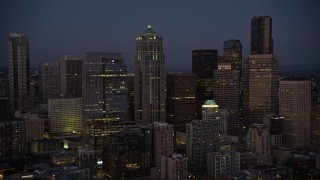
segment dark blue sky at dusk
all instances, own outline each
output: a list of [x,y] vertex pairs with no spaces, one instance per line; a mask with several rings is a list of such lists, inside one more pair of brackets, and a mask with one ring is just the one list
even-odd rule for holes
[[288,0],[284,1],[274,0],[246,0],[242,1],[236,0],[224,0],[218,1],[212,0],[194,1],[196,0],[174,1],[164,0],[160,1],[140,0],[135,1],[113,0],[56,0],[52,1],[34,0],[1,0],[0,5],[0,66],[7,66],[7,45],[10,32],[24,33],[29,38],[30,50],[30,62],[32,67],[36,67],[38,62],[45,61],[58,61],[62,55],[81,55],[85,52],[91,51],[114,52],[122,52],[129,68],[133,66],[135,51],[135,38],[146,29],[149,23],[157,33],[163,37],[166,67],[191,69],[191,54],[193,49],[217,49],[222,55],[223,41],[230,39],[239,39],[243,46],[243,53],[247,55],[250,51],[250,26],[252,17],[268,15],[273,18],[274,53],[279,54],[279,66],[320,63],[319,53],[320,31],[320,1],[316,0]]

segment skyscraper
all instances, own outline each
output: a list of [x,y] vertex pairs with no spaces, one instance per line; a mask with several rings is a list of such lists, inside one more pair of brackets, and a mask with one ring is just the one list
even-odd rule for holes
[[227,126],[228,134],[237,136],[240,135],[241,129],[242,131],[242,124],[240,120],[239,113],[239,101],[240,103],[239,96],[240,90],[239,77],[239,71],[235,70],[232,69],[232,65],[229,63],[219,63],[218,68],[218,69],[214,71],[214,96],[213,96],[220,108],[228,109],[226,110],[228,111]]
[[272,18],[269,16],[256,16],[251,19],[251,54],[273,54],[273,47],[272,28]]
[[189,73],[168,73],[166,77],[167,90],[166,99],[166,106],[167,122],[174,125],[174,131],[185,132],[186,124],[190,122],[195,119],[196,107],[196,99],[195,99],[197,79],[196,75]]
[[214,98],[213,97],[213,71],[217,69],[218,65],[218,52],[217,50],[209,49],[204,49],[202,50],[193,50],[192,53],[192,73],[196,75],[198,79],[197,87],[196,91],[197,107],[197,118],[201,118],[201,107],[206,100]]
[[226,62],[231,64],[231,69],[234,70],[238,71],[240,74],[239,78],[241,77],[242,71],[242,45],[240,41],[241,40],[232,39],[224,41],[223,51],[224,49],[224,58]]
[[269,16],[256,16],[252,18],[251,25],[251,54],[245,57],[243,65],[243,105],[242,118],[244,122],[244,127],[248,129],[250,123],[262,123],[264,116],[271,114],[277,114],[278,112],[278,57],[272,54],[273,52],[272,25],[272,18]]
[[9,92],[10,104],[12,109],[17,109],[21,110],[27,108],[27,99],[29,96],[29,86],[30,84],[29,79],[30,75],[29,54],[29,45],[28,38],[22,34],[14,33],[10,33],[10,36],[8,44],[8,52],[9,74]]
[[270,54],[251,54],[246,57],[244,61],[243,82],[243,92],[244,100],[243,104],[244,124],[248,129],[250,123],[254,123],[257,122],[262,123],[264,116],[270,114],[278,114],[278,61],[277,56]]
[[124,62],[122,53],[109,53],[87,52],[85,55],[83,65],[83,100],[84,136],[89,143],[95,146],[95,150],[102,150],[103,137],[109,135],[112,122],[118,122],[124,120],[127,116],[127,78],[127,68]]
[[48,99],[54,99],[59,97],[59,67],[58,63],[54,62],[42,62],[41,64],[40,62],[38,67],[39,73],[39,83],[40,99],[41,103],[47,104],[48,103]]
[[220,109],[218,105],[212,100],[207,100],[202,107],[202,120],[194,120],[186,125],[187,151],[188,160],[193,167],[198,169],[201,171],[205,170],[207,166],[207,153],[215,152],[225,150],[230,150],[230,141],[226,133],[226,127],[227,111],[224,109]]
[[61,57],[59,64],[60,74],[60,94],[65,98],[77,98],[82,97],[82,67],[83,61],[81,57],[64,55],[66,56]]
[[161,155],[163,155],[167,157],[171,156],[173,153],[173,136],[174,132],[173,129],[173,125],[162,122],[154,122],[151,128],[152,132],[153,152],[153,161],[154,165],[158,167],[159,170],[160,168],[160,163]]
[[163,50],[163,44],[162,37],[155,32],[149,25],[146,30],[141,34],[136,37],[136,44],[137,48],[135,59],[135,73],[134,77],[135,95],[135,121],[140,122],[144,124],[148,124],[154,122],[164,122],[166,117],[165,110],[165,88],[166,84],[165,69],[165,64]]
[[283,132],[284,142],[284,146],[289,147],[294,149],[299,148],[308,148],[310,143],[310,135],[311,113],[311,81],[306,78],[300,78],[288,77],[280,80],[279,95],[279,114],[284,117],[284,127]]

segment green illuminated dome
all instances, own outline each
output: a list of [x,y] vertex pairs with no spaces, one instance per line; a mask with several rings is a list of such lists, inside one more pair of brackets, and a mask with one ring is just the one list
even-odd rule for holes
[[202,107],[218,107],[218,106],[215,102],[214,100],[206,100],[203,105]]

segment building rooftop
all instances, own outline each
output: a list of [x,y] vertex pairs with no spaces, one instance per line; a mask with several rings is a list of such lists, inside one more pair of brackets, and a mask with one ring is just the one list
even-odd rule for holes
[[219,107],[215,102],[214,100],[206,100],[203,105],[202,107],[212,107],[210,108],[215,107]]
[[143,32],[144,33],[140,35],[157,35],[157,34],[151,27],[151,25],[147,25],[147,29]]
[[140,40],[145,39],[142,37],[147,37],[147,39],[157,39],[161,38],[151,27],[151,25],[148,25],[146,30],[136,38],[136,40]]

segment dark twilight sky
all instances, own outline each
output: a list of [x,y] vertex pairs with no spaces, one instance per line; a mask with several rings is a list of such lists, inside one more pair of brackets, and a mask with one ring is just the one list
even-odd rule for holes
[[248,54],[250,50],[250,26],[252,17],[268,15],[273,18],[274,53],[279,54],[279,66],[303,64],[320,63],[319,49],[320,35],[320,0],[314,0],[246,0],[242,1],[236,0],[204,0],[200,1],[190,0],[178,1],[180,0],[164,0],[159,1],[145,0],[63,0],[0,0],[0,66],[7,66],[7,45],[10,32],[24,33],[29,38],[31,67],[36,67],[39,61],[57,61],[62,55],[81,55],[86,51],[120,52],[124,53],[125,62],[129,68],[133,66],[135,51],[135,37],[143,32],[148,24],[164,39],[164,51],[167,68],[180,68],[191,69],[191,52],[195,49],[217,49],[222,55],[223,41],[233,38],[241,40],[244,54]]

